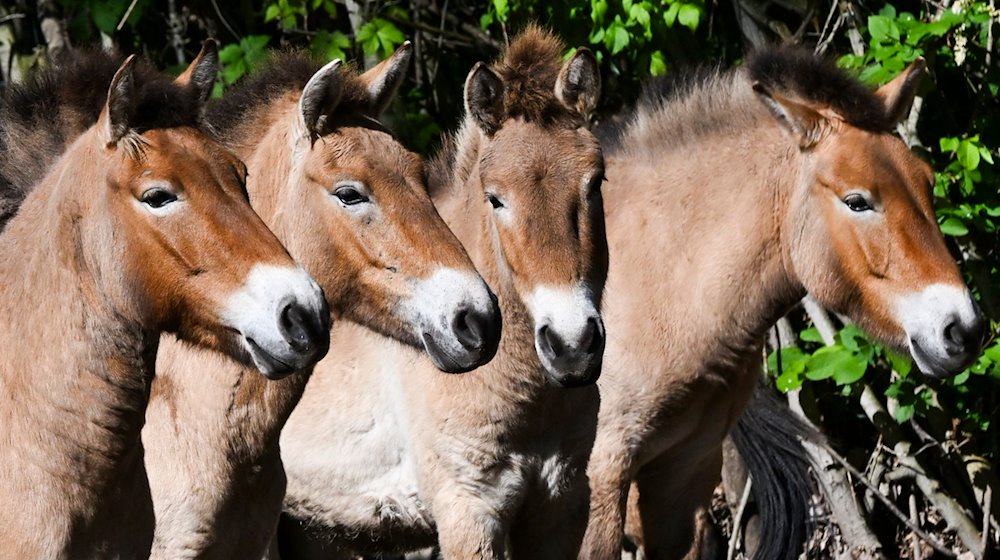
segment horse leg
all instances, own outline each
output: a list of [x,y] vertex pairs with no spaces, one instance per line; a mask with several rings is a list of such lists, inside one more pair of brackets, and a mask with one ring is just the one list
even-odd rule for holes
[[722,459],[721,448],[717,448],[701,459],[686,457],[673,451],[669,458],[658,458],[643,466],[636,477],[636,487],[639,493],[638,502],[643,532],[642,539],[646,558],[651,560],[696,559],[700,557],[698,538],[706,533],[696,522],[699,512],[707,510],[714,489],[718,482]]
[[514,522],[510,531],[511,557],[520,560],[573,559],[577,557],[587,525],[590,493],[586,477],[577,476],[571,487],[561,490],[561,494],[556,497],[549,496],[543,500],[531,500],[531,493]]
[[433,514],[436,522],[441,559],[446,560],[504,560],[504,530],[494,505],[487,502],[467,489],[458,481],[450,481],[432,500]]
[[590,459],[588,473],[591,489],[589,518],[582,547],[579,556],[580,560],[620,560],[623,543],[626,505],[630,483],[629,467],[628,463],[630,455],[628,451],[616,445],[610,448],[616,451],[608,451],[608,447],[599,447],[600,439]]

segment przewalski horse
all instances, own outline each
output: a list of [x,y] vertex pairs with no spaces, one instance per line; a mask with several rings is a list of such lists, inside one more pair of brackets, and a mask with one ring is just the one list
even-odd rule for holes
[[[199,130],[201,109],[218,72],[215,44],[209,42],[189,69],[173,82],[140,63],[93,52],[46,73],[12,94],[1,125],[6,157],[48,159],[52,167],[33,187],[17,183],[28,175],[5,175],[3,197],[19,208],[0,237],[0,421],[0,497],[8,505],[0,515],[0,551],[12,558],[145,557],[153,538],[153,513],[140,438],[161,331],[177,332],[185,341],[223,352],[274,377],[307,366],[326,354],[329,314],[319,287],[291,258],[245,200],[243,163]],[[50,136],[38,131],[45,126],[66,128]],[[56,151],[25,150],[30,145]]]
[[591,515],[582,558],[620,558],[626,497],[631,481],[636,484],[646,558],[681,558],[691,547],[695,510],[707,504],[720,473],[721,443],[742,412],[760,375],[762,338],[769,326],[807,293],[831,309],[848,316],[883,343],[909,350],[922,371],[934,376],[954,375],[978,354],[983,323],[939,230],[931,203],[932,171],[890,131],[908,112],[923,65],[920,61],[874,93],[832,66],[804,51],[773,49],[754,55],[743,69],[709,75],[666,97],[653,91],[640,104],[608,152],[608,179],[605,194],[611,264],[604,310],[610,336],[600,389],[602,398],[598,434],[588,471],[592,487]]
[[[315,276],[327,295],[338,329],[350,322],[425,351],[440,370],[460,372],[480,366],[493,358],[500,340],[500,313],[493,295],[476,270],[463,247],[438,214],[427,193],[422,161],[396,141],[378,121],[405,76],[412,51],[407,43],[383,63],[360,75],[336,61],[319,68],[299,53],[279,56],[259,76],[236,88],[209,109],[207,119],[249,167],[248,189],[253,206],[302,266]],[[261,558],[276,528],[286,485],[278,445],[279,432],[306,387],[309,372],[268,383],[231,360],[164,340],[143,435],[157,521],[153,557],[176,559],[186,557]],[[330,395],[329,407],[356,395]]]
[[515,558],[573,558],[586,525],[588,494],[584,469],[595,432],[598,397],[595,385],[603,356],[604,332],[599,310],[607,264],[600,187],[603,177],[603,159],[597,141],[588,128],[588,115],[600,96],[600,76],[593,56],[583,48],[563,65],[561,44],[552,36],[533,27],[514,40],[499,63],[474,67],[465,84],[466,118],[461,129],[432,170],[432,197],[499,298],[505,321],[499,352],[491,363],[461,377],[440,375],[426,360],[367,331],[341,324],[333,334],[332,359],[321,363],[281,436],[281,450],[289,480],[285,514],[279,532],[283,553],[336,555],[417,548],[438,543],[447,559],[502,559],[507,541]]

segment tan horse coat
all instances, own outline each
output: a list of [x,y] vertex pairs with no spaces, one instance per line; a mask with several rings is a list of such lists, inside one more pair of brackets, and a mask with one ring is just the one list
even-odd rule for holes
[[769,325],[808,292],[823,304],[852,318],[876,337],[898,348],[909,346],[922,369],[937,376],[958,371],[978,352],[982,326],[969,294],[939,232],[931,205],[931,170],[888,131],[908,111],[920,64],[874,94],[808,54],[778,50],[757,55],[744,70],[704,78],[667,98],[654,95],[644,100],[609,152],[605,204],[611,262],[604,310],[609,336],[605,370],[599,383],[602,398],[598,434],[589,466],[592,488],[591,515],[581,558],[620,558],[627,489],[636,484],[646,558],[696,557],[691,547],[696,509],[706,506],[719,476],[722,441],[743,410],[760,375],[762,337]]
[[281,436],[282,455],[289,478],[286,511],[290,519],[280,529],[282,553],[294,557],[346,557],[363,552],[407,550],[439,542],[444,559],[503,558],[508,541],[516,558],[570,558],[575,556],[585,524],[587,492],[584,470],[594,431],[598,401],[593,384],[603,350],[603,326],[597,313],[605,268],[601,202],[602,158],[584,117],[599,97],[599,77],[594,59],[583,49],[563,65],[561,45],[550,36],[532,28],[513,41],[504,58],[492,67],[476,66],[465,84],[468,118],[436,175],[441,182],[435,202],[499,297],[505,323],[497,358],[475,371],[459,377],[442,375],[417,355],[359,327],[334,331],[334,360],[323,361]]

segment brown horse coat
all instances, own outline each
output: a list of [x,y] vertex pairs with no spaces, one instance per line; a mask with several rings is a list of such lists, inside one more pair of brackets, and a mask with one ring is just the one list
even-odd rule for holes
[[[247,364],[260,364],[267,374],[279,375],[284,365],[306,365],[326,353],[327,333],[316,328],[325,318],[326,306],[318,287],[292,261],[278,241],[251,210],[242,188],[243,164],[198,129],[201,106],[211,89],[218,66],[214,42],[209,44],[180,78],[171,82],[130,57],[124,62],[105,54],[90,53],[86,59],[57,68],[12,93],[14,115],[6,115],[1,129],[14,161],[28,156],[23,147],[45,147],[29,156],[41,161],[18,169],[5,163],[2,195],[11,218],[0,239],[0,407],[0,495],[8,506],[0,515],[0,551],[13,558],[140,557],[148,555],[153,529],[153,514],[139,438],[161,331],[173,331],[191,342],[225,352]],[[28,185],[32,169],[44,175]]]
[[[340,329],[359,324],[431,353],[441,370],[462,371],[491,359],[499,342],[499,313],[493,296],[462,247],[435,210],[426,191],[422,162],[391,136],[378,120],[405,75],[411,50],[407,43],[385,62],[361,75],[335,61],[320,68],[301,54],[284,54],[209,109],[208,120],[247,164],[249,176],[247,187],[253,206],[297,259],[321,284]],[[275,529],[286,487],[278,446],[279,432],[304,390],[310,370],[276,381],[266,381],[224,356],[187,347],[168,337],[163,341],[143,436],[157,520],[153,557],[171,559],[188,557],[261,558]]]

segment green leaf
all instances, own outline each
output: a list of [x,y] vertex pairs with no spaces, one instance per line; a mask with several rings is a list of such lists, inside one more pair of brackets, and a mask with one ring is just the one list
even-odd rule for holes
[[[806,364],[805,376],[811,380],[820,380],[833,377],[841,385],[849,383],[859,378],[864,374],[867,364],[841,346],[827,346],[816,351]],[[842,383],[841,380],[849,380]]]
[[802,340],[808,342],[821,343],[825,343],[821,335],[816,327],[810,327],[800,332],[799,337]]
[[889,17],[880,15],[878,16],[869,16],[868,21],[868,29],[873,41],[880,43],[884,41],[889,36],[891,23]]
[[949,217],[942,222],[940,226],[942,232],[946,235],[956,237],[964,236],[969,233],[967,226],[962,221],[955,217]]
[[965,169],[970,170],[976,169],[979,164],[981,156],[979,149],[973,142],[967,139],[962,141],[956,153],[957,158],[959,162]]
[[912,369],[912,361],[906,356],[897,353],[891,350],[886,350],[885,354],[886,358],[893,370],[897,372],[903,378],[907,377]]
[[697,5],[691,4],[682,4],[677,15],[677,19],[680,24],[685,26],[694,31],[697,29],[699,23],[701,11]]
[[941,152],[954,152],[958,149],[960,142],[959,138],[955,137],[942,137],[939,141]]
[[628,31],[617,16],[616,19],[608,29],[604,39],[605,45],[611,50],[611,54],[617,54],[628,46],[630,39]]
[[673,2],[667,10],[663,15],[663,19],[668,27],[673,27],[678,15],[681,4],[678,2]]
[[653,76],[657,76],[665,74],[667,69],[662,52],[657,50],[651,54],[650,58],[649,73]]
[[276,4],[272,4],[267,7],[265,12],[265,16],[264,21],[269,22],[276,19],[281,15],[280,7]]
[[895,420],[901,424],[909,421],[914,416],[914,405],[910,404],[911,405],[899,405],[895,407],[893,414]]
[[786,371],[775,380],[775,384],[778,389],[784,393],[797,389],[802,386],[803,380],[800,371]]
[[[797,374],[802,373],[809,358],[802,350],[793,346],[780,349],[781,367],[781,374],[783,375],[791,371]],[[769,371],[775,374],[779,373],[778,362],[779,352],[772,352],[768,358],[767,365]]]
[[604,21],[604,18],[609,6],[607,0],[592,0],[591,5],[591,17],[593,22],[598,24]]

